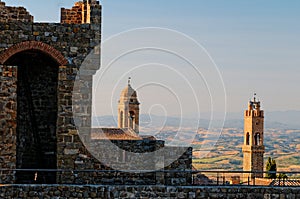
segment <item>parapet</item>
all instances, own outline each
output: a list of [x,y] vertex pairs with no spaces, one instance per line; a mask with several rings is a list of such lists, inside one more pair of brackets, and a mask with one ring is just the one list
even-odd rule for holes
[[85,0],[77,2],[76,2],[74,6],[71,9],[61,8],[61,23],[68,24],[100,24],[101,20],[101,6],[98,1],[90,0]]
[[[101,6],[99,1],[93,0],[82,0],[84,1],[79,1],[75,3],[73,7],[69,9],[61,8],[61,23],[64,24],[101,24]],[[6,4],[0,0],[0,23],[11,23],[17,22],[30,23],[34,23],[34,17],[23,7],[16,7],[6,6]]]
[[0,22],[5,22],[3,23],[12,22],[20,21],[23,22],[32,23],[33,21],[33,16],[23,7],[14,7],[6,6],[5,2],[1,2],[1,0],[0,1]]
[[244,113],[244,117],[264,117],[264,111],[260,110],[246,110]]

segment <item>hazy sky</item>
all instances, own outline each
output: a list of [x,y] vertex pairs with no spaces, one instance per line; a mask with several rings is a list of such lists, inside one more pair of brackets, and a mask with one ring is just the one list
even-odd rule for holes
[[[250,0],[246,1],[236,0],[212,0],[208,1],[196,0],[183,1],[175,0],[103,0],[103,39],[126,30],[144,27],[159,27],[172,29],[183,33],[193,38],[207,50],[219,69],[225,84],[227,99],[227,110],[231,112],[241,111],[246,108],[248,99],[252,97],[252,92],[257,92],[263,103],[263,108],[268,111],[279,110],[300,110],[300,94],[299,90],[300,78],[300,1],[296,0],[283,1],[279,0]],[[43,21],[58,22],[60,7],[71,7],[75,1],[69,0],[6,0],[7,5],[25,5],[34,16],[36,21]],[[157,101],[157,95],[148,95],[154,97],[150,100]],[[215,111],[221,111],[220,104],[216,106]],[[119,84],[126,85],[126,81],[122,80]],[[144,100],[144,104],[149,103]],[[139,95],[143,94],[142,90]]]

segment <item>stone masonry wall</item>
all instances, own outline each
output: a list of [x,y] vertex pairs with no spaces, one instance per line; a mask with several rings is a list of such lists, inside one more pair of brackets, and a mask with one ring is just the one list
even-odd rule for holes
[[16,21],[27,22],[33,22],[33,18],[25,8],[21,7],[11,7],[5,6],[5,3],[0,1],[0,22]]
[[[166,146],[164,158],[165,158],[165,162],[172,162],[172,163],[164,168],[165,173],[164,176],[165,181],[164,184],[169,185],[188,185],[192,184],[192,174],[188,171],[192,171],[192,151],[193,151],[192,147],[178,147]],[[177,154],[183,154],[179,157],[175,157],[179,155]],[[172,171],[176,171],[177,172],[172,172]]]
[[[37,71],[36,78],[47,79],[45,72],[53,79],[51,84],[46,83],[41,86],[38,80],[30,82],[37,87],[31,90],[38,95],[42,94],[38,100],[31,100],[35,107],[41,110],[34,114],[42,120],[36,138],[40,138],[39,144],[43,145],[41,149],[33,148],[33,153],[42,151],[42,160],[47,159],[48,155],[54,155],[57,169],[69,170],[69,172],[56,173],[56,183],[80,183],[87,184],[104,183],[104,180],[100,181],[99,179],[106,179],[108,184],[115,183],[119,180],[119,184],[131,184],[135,183],[146,184],[169,184],[184,185],[189,183],[191,178],[182,174],[170,174],[166,176],[156,173],[136,174],[120,172],[104,177],[94,173],[87,174],[83,172],[74,173],[70,170],[111,169],[99,163],[88,151],[89,147],[91,130],[92,80],[93,76],[100,67],[100,50],[99,46],[101,39],[101,7],[97,1],[92,1],[90,9],[90,24],[31,23],[26,21],[10,19],[4,22],[0,22],[0,64],[16,63],[20,69],[18,76],[21,81],[20,85],[25,82],[21,77],[26,71],[21,68],[35,56],[46,56],[45,63],[51,62],[47,58],[51,57],[56,64],[51,64],[51,68],[47,67],[42,63],[37,63],[35,67],[27,67],[28,72],[34,76]],[[23,123],[24,128],[27,120],[24,113],[24,120],[16,121],[16,114],[9,118],[4,118],[5,122],[10,121],[9,125],[3,124],[0,129],[4,136],[1,144],[5,148],[0,153],[2,168],[17,168],[25,168],[20,157],[25,154],[25,150],[16,152],[16,123]],[[126,149],[131,148],[134,152],[152,151],[160,147],[160,141],[145,143],[117,143]],[[191,150],[187,150],[180,158],[165,169],[191,170]],[[18,79],[12,75],[8,77],[1,77],[1,88],[7,96],[6,84],[10,84],[11,89],[16,89],[14,83]],[[41,112],[48,116],[53,115],[55,108],[58,112],[50,121],[52,127],[45,126],[45,117],[37,114]],[[162,166],[160,157],[148,158],[153,167]],[[15,183],[15,179],[8,175],[4,176],[0,183]],[[56,86],[58,92],[50,95],[54,98],[45,99],[45,92],[52,93]],[[19,90],[24,102],[20,102],[20,107],[26,107],[29,103],[25,104],[24,94]],[[32,128],[18,133],[34,133]],[[165,153],[163,158],[172,158],[172,153]],[[21,140],[27,139],[25,135],[19,134],[17,137]],[[137,159],[136,158],[135,163],[146,164]],[[15,95],[11,92],[11,99],[15,100]],[[39,183],[52,183],[52,181],[42,181]],[[7,97],[0,102],[7,103]],[[56,129],[52,128],[56,119]],[[22,141],[18,143],[23,144],[30,142]],[[100,155],[108,155],[113,151]],[[9,69],[14,74],[13,67]],[[30,163],[30,158],[25,161]],[[47,103],[47,99],[53,101]],[[49,86],[48,90],[43,88]],[[14,112],[16,107],[12,106]],[[75,123],[80,126],[76,128]],[[53,99],[57,96],[57,101]],[[42,167],[37,165],[37,169]]]
[[125,186],[103,185],[84,186],[74,185],[2,185],[0,188],[0,198],[13,199],[26,198],[30,199],[41,198],[59,198],[63,199],[70,198],[105,198],[109,199],[118,198],[122,199],[129,198],[188,198],[192,199],[196,198],[203,199],[255,199],[300,199],[300,189],[296,187],[274,187],[230,186],[215,187],[207,186],[204,187],[200,186],[161,186],[157,185],[143,186]]
[[[37,55],[45,54],[51,57],[60,64],[57,69],[58,71],[57,94],[57,112],[56,119],[57,123],[56,134],[57,143],[55,143],[57,163],[56,165],[58,169],[74,169],[74,163],[81,153],[90,159],[81,169],[89,169],[93,167],[94,159],[88,152],[76,132],[75,127],[72,110],[72,97],[75,79],[84,60],[93,51],[92,55],[99,61],[91,67],[86,67],[83,71],[90,71],[82,81],[83,85],[87,87],[91,92],[92,82],[92,77],[100,67],[100,55],[99,50],[94,51],[93,50],[100,44],[101,36],[101,5],[94,5],[91,11],[91,22],[96,22],[89,24],[70,24],[48,23],[29,23],[25,21],[8,19],[4,21],[0,21],[0,65],[12,61],[8,58],[18,59],[21,52],[30,51]],[[12,164],[11,168],[16,168],[16,147],[15,140],[8,143],[5,140],[0,143],[4,148],[8,148],[10,158],[6,160],[9,154],[4,151],[0,153],[0,158],[4,159],[7,164]],[[79,93],[78,96],[88,107],[91,107],[92,101],[91,95],[83,96],[85,94]],[[81,117],[85,122],[85,126],[90,128],[91,120],[91,108],[87,113]],[[67,149],[80,151],[80,153],[70,156]],[[1,126],[1,132],[7,132],[12,130],[6,126]],[[17,121],[15,121],[12,131],[15,133]],[[40,43],[27,43],[23,45],[23,42],[34,41]],[[65,178],[58,178],[59,182],[63,183]],[[21,59],[25,64],[26,57]],[[14,179],[9,182],[14,184]],[[1,183],[9,181],[1,180]]]
[[[94,159],[92,164],[90,163],[91,158],[78,150],[65,148],[64,151],[69,157],[73,156],[78,157],[74,163],[74,171],[80,171],[78,172],[62,172],[61,174],[67,184],[100,184],[123,185],[152,185],[156,184],[175,185],[189,185],[192,181],[192,176],[190,172],[192,171],[192,148],[184,149],[176,147],[166,147],[170,150],[164,150],[164,141],[158,140],[127,140],[123,141],[119,140],[92,140],[91,143],[86,145],[88,147],[93,151],[92,155],[101,161],[101,164],[98,160]],[[81,168],[86,168],[86,165],[92,165],[91,170],[96,170],[107,171],[105,172],[88,172],[90,171],[80,172]],[[181,157],[175,157],[170,153],[175,151],[184,152]],[[172,159],[169,166],[164,166],[164,158],[168,158]],[[116,152],[114,147],[118,147],[123,150]],[[140,158],[139,154],[140,154],[147,158]],[[125,171],[115,171],[119,169]],[[138,167],[140,171],[136,171]],[[143,170],[148,172],[140,172]],[[163,149],[162,152],[158,150]],[[110,163],[107,165],[104,163]]]
[[[2,143],[0,153],[0,169],[16,169],[16,125],[17,113],[16,115],[17,107],[17,67],[7,66],[0,65],[0,142]],[[0,179],[2,183],[9,183],[13,181],[15,177],[14,172],[10,171],[1,171],[0,175]]]

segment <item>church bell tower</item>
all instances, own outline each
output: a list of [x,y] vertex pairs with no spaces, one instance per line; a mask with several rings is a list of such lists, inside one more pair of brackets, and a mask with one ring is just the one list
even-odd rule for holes
[[244,173],[244,177],[248,178],[249,177],[255,177],[262,178],[263,176],[264,165],[263,158],[265,150],[264,143],[264,112],[265,111],[261,110],[260,101],[256,99],[256,93],[253,99],[248,104],[248,109],[244,113],[244,144],[242,148],[243,154],[243,171],[249,171],[254,173]]
[[120,98],[118,106],[118,128],[129,128],[133,130],[138,134],[139,132],[139,106],[140,104],[138,100],[136,91],[131,87],[131,78],[129,78],[127,87],[121,92]]

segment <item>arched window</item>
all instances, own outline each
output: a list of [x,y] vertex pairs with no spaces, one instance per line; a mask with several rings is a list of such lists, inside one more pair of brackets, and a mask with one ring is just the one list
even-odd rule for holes
[[260,134],[261,133],[256,133],[254,137],[254,145],[260,145],[260,139],[261,141]]
[[247,145],[251,144],[249,143],[250,139],[250,135],[249,132],[247,132],[246,137],[246,145]]
[[123,128],[124,128],[123,121],[123,111],[120,111],[120,127]]
[[134,129],[135,125],[135,113],[132,111],[130,111],[129,114],[129,127],[133,129]]

